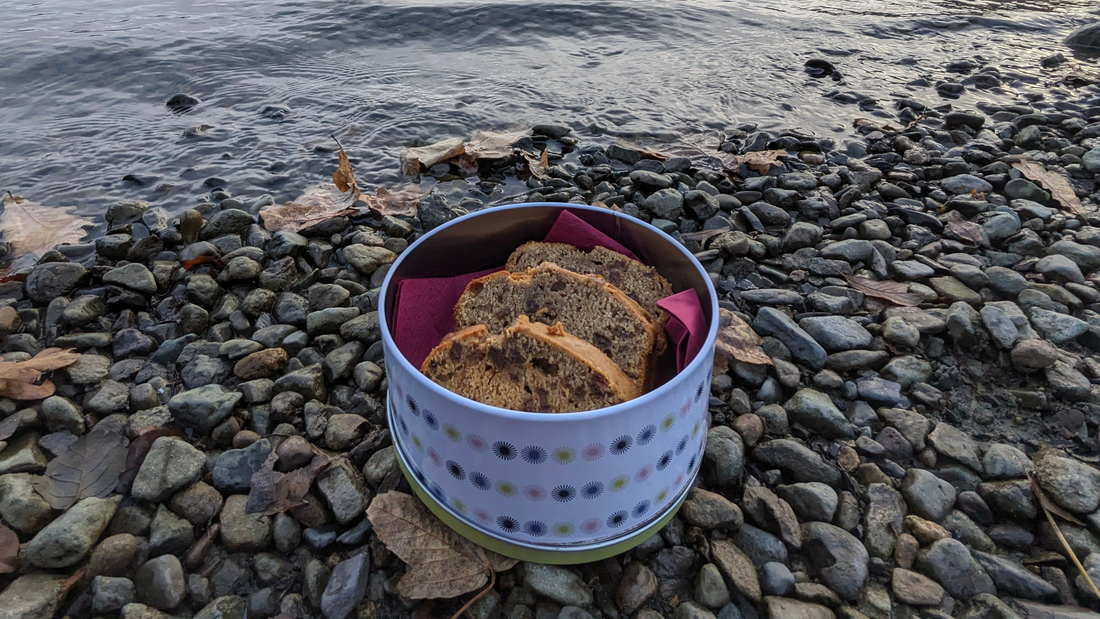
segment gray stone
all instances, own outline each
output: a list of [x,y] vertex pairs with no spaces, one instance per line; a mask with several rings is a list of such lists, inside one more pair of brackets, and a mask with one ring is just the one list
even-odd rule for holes
[[90,497],[79,501],[59,517],[44,528],[30,541],[22,546],[21,553],[23,560],[37,567],[49,569],[70,567],[82,561],[90,552],[114,516],[122,497],[118,495],[105,499]]
[[705,460],[713,463],[717,480],[720,485],[727,486],[732,486],[739,483],[744,467],[744,448],[742,439],[733,429],[726,426],[717,426],[708,430],[704,456]]
[[228,417],[243,395],[235,391],[226,392],[220,384],[212,384],[181,392],[172,397],[168,403],[168,407],[174,418],[183,425],[204,432],[208,432]]
[[0,452],[0,474],[17,473],[41,473],[47,465],[47,459],[37,444],[38,436],[33,433],[28,433],[9,442]]
[[202,471],[205,460],[205,454],[192,446],[185,440],[175,437],[164,436],[154,441],[134,480],[131,493],[133,497],[157,503],[162,502],[178,491],[197,480]]
[[864,349],[869,347],[873,341],[873,336],[862,326],[853,320],[839,316],[806,317],[797,324],[812,337],[829,353],[856,349]]
[[251,484],[251,476],[260,469],[273,448],[269,439],[263,438],[242,449],[234,449],[223,452],[216,459],[211,474],[211,479],[215,488],[224,493],[241,492],[248,492]]
[[985,180],[970,174],[960,174],[942,180],[940,184],[943,189],[952,194],[964,194],[968,195],[974,192],[978,192],[983,193],[992,191],[992,185]]
[[865,520],[864,543],[870,555],[886,560],[892,558],[898,535],[903,529],[904,518],[906,514],[906,507],[901,495],[889,485],[882,483],[872,483],[867,486],[868,507]]
[[1087,331],[1089,327],[1087,322],[1068,315],[1033,306],[1030,311],[1030,320],[1035,329],[1047,339],[1057,344],[1073,340]]
[[777,562],[785,564],[788,562],[788,554],[786,546],[779,538],[763,530],[745,523],[730,539],[751,561],[757,569],[770,562]]
[[1026,370],[1035,370],[1048,368],[1058,361],[1060,352],[1058,348],[1048,341],[1040,339],[1026,339],[1021,341],[1011,350],[1011,358],[1015,367]]
[[123,606],[133,602],[136,596],[134,583],[129,578],[97,576],[92,580],[92,612],[96,614],[112,613],[121,610]]
[[247,611],[247,607],[244,599],[236,595],[227,595],[216,598],[200,610],[194,617],[194,619],[244,619],[248,616]]
[[846,531],[830,524],[818,522],[813,522],[802,525],[803,545],[807,550],[814,570],[820,581],[844,599],[851,600],[858,600],[862,588],[867,579],[869,557],[867,551],[861,542]]
[[794,586],[796,582],[795,578],[787,566],[781,563],[775,562],[770,562],[765,564],[759,571],[759,580],[763,594],[768,595],[775,595],[782,596],[787,594]]
[[701,569],[695,583],[695,600],[707,608],[715,609],[723,607],[730,602],[730,593],[717,567],[713,564],[706,564]]
[[925,576],[902,568],[894,568],[892,574],[891,587],[900,602],[917,606],[937,606],[941,603],[944,592],[943,588],[937,583]]
[[784,343],[795,358],[815,369],[819,369],[824,366],[827,355],[826,351],[815,339],[794,323],[792,319],[785,314],[773,308],[765,307],[760,309],[752,324],[752,328],[761,335],[770,335]]
[[1068,258],[1084,271],[1090,271],[1100,268],[1100,247],[1079,244],[1073,241],[1065,240],[1061,240],[1051,244],[1047,251],[1047,255],[1061,255]]
[[41,304],[46,304],[56,298],[68,296],[87,276],[88,270],[80,264],[64,262],[52,262],[36,265],[25,281],[25,287],[27,295],[31,300]]
[[735,543],[728,540],[714,540],[711,545],[711,554],[715,563],[721,571],[741,594],[753,601],[760,601],[762,594],[755,566],[751,560]]
[[143,263],[131,263],[126,265],[112,269],[102,276],[103,283],[117,285],[151,295],[157,291],[156,281],[152,273]]
[[769,596],[764,599],[765,613],[766,619],[836,619],[836,615],[828,608],[822,605],[804,602],[788,598]]
[[951,595],[962,598],[969,598],[981,593],[995,593],[996,589],[992,580],[982,569],[962,543],[954,539],[946,538],[934,542],[931,547],[918,553],[916,564],[918,570],[927,575],[944,587]]
[[1018,329],[1009,317],[998,307],[991,305],[986,305],[981,308],[980,313],[982,320],[994,343],[1000,348],[1004,350],[1010,349],[1020,337]]
[[1053,254],[1040,259],[1034,266],[1035,271],[1047,277],[1047,279],[1059,284],[1063,284],[1070,282],[1081,284],[1085,282],[1084,278],[1078,265],[1064,255]]
[[911,347],[915,346],[919,343],[921,334],[918,329],[902,318],[898,317],[891,317],[884,321],[882,329],[883,337],[886,341],[902,345]]
[[665,188],[654,192],[646,198],[643,205],[646,210],[658,217],[674,221],[680,218],[682,214],[683,196],[677,189]]
[[1001,594],[1007,594],[1034,600],[1042,600],[1059,592],[1054,586],[1034,574],[1023,566],[1007,559],[976,550],[970,552],[992,580]]
[[954,505],[957,497],[955,487],[926,470],[913,468],[907,471],[901,485],[901,490],[910,509],[916,514],[924,518],[938,522],[949,512]]
[[696,488],[691,490],[690,494],[681,507],[680,516],[688,523],[708,530],[721,528],[736,529],[740,527],[744,521],[740,508],[735,504],[719,494]]
[[369,578],[370,561],[368,553],[365,551],[337,564],[333,570],[321,599],[320,606],[325,619],[343,619],[348,616],[365,596]]
[[840,472],[825,462],[820,455],[793,439],[777,439],[758,444],[752,452],[752,458],[771,468],[779,468],[795,482],[821,482],[831,486],[837,485],[841,480]]
[[319,493],[323,496],[339,523],[346,524],[361,516],[369,501],[369,495],[360,472],[344,458],[339,458],[317,478],[316,485]]
[[255,552],[266,550],[270,545],[272,538],[272,526],[270,517],[257,514],[248,514],[245,510],[247,495],[234,495],[227,498],[220,514],[220,528],[221,541],[230,552]]
[[1043,450],[1038,453],[1034,460],[1035,474],[1040,484],[1054,502],[1074,513],[1085,514],[1095,511],[1100,504],[1100,472],[1075,459],[1064,456],[1054,450]]
[[23,473],[13,473],[0,476],[0,517],[11,527],[17,531],[28,534],[37,532],[50,523],[54,516],[52,508],[37,492],[31,484],[31,476]]
[[67,578],[64,574],[34,573],[20,576],[0,594],[0,619],[53,619],[64,597],[63,590]]
[[828,395],[812,389],[800,389],[794,396],[783,405],[790,420],[800,424],[826,438],[852,438],[854,434],[852,426],[848,420],[836,407]]
[[1050,389],[1057,397],[1072,401],[1084,401],[1090,398],[1092,386],[1087,377],[1070,364],[1062,360],[1058,360],[1050,367],[1045,370],[1045,377]]
[[926,382],[932,377],[932,367],[927,361],[911,355],[894,357],[880,372],[884,378],[899,385],[901,389],[908,389],[916,383]]
[[150,526],[149,551],[152,555],[168,554],[183,555],[191,546],[194,541],[192,524],[186,520],[175,515],[162,504],[158,506],[157,512]]
[[525,579],[524,584],[529,589],[560,604],[586,607],[592,604],[593,598],[591,589],[576,575],[562,567],[526,562],[524,566]]
[[616,590],[616,602],[620,610],[627,614],[631,614],[638,609],[658,591],[658,581],[653,572],[642,561],[632,561],[623,570],[622,577]]
[[985,473],[988,479],[1005,479],[1023,477],[1032,469],[1031,461],[1024,453],[1014,446],[994,442],[986,451],[982,460]]
[[787,502],[802,521],[812,521],[831,522],[838,506],[838,496],[835,490],[826,484],[818,482],[807,482],[787,485],[781,485],[776,488],[776,494]]
[[980,473],[983,469],[978,454],[977,446],[971,437],[945,422],[940,422],[927,437],[936,451],[957,461]]
[[138,568],[134,579],[139,601],[147,605],[163,610],[170,610],[176,608],[183,600],[186,594],[186,582],[182,565],[175,555],[166,554],[147,561]]

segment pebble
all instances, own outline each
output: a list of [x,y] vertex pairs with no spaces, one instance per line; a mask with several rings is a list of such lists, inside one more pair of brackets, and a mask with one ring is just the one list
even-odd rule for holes
[[186,584],[183,568],[178,558],[170,553],[149,560],[140,566],[135,574],[134,581],[138,599],[141,603],[166,611],[176,608],[183,600],[186,594]]
[[591,589],[579,578],[567,569],[559,567],[528,562],[524,564],[524,585],[537,594],[544,596],[560,604],[587,607],[593,602],[593,595]]
[[122,497],[116,496],[105,499],[91,497],[80,500],[63,514],[36,534],[33,539],[21,547],[21,558],[36,567],[51,569],[70,567],[82,561],[91,551],[97,541],[107,527],[119,506]]
[[181,489],[196,481],[201,473],[205,460],[205,455],[186,441],[176,437],[165,436],[157,439],[149,450],[134,480],[131,492],[133,497],[157,503],[162,502]]

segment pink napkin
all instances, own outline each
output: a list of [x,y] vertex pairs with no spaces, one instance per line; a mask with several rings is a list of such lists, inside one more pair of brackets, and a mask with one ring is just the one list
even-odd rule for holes
[[[451,277],[406,279],[399,282],[395,298],[393,322],[393,338],[398,348],[410,363],[419,368],[434,347],[455,328],[453,313],[454,306],[470,281],[503,269],[502,267]],[[699,351],[706,336],[706,323],[698,297],[693,290],[684,290],[657,303],[671,315],[665,328],[675,353],[676,371],[682,370]],[[567,210],[563,210],[543,240],[547,242],[562,242],[586,250],[601,246],[636,259],[635,254],[621,244]]]

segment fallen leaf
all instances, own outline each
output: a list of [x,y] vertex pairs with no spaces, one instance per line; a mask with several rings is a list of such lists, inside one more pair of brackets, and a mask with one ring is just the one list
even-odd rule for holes
[[410,569],[397,584],[397,593],[411,599],[450,598],[478,589],[488,582],[492,573],[510,569],[517,561],[486,550],[461,537],[428,512],[421,502],[413,496],[398,492],[389,492],[375,497],[367,511],[375,532],[386,547],[408,565]]
[[406,176],[414,176],[420,173],[421,167],[430,168],[438,163],[450,160],[461,155],[465,152],[465,146],[461,138],[450,138],[427,146],[406,148],[401,154],[400,159],[402,171]]
[[730,231],[730,227],[727,225],[720,228],[713,229],[681,234],[681,238],[686,241],[695,241],[705,246],[706,241],[723,233]]
[[335,184],[325,183],[308,189],[297,200],[288,202],[280,206],[274,206],[263,209],[259,213],[267,230],[273,232],[284,230],[297,231],[330,218],[355,214],[356,210],[349,207],[354,198],[350,195],[341,192]]
[[87,570],[86,566],[82,567],[60,584],[58,595],[60,599],[64,599],[70,589],[83,580]]
[[739,160],[736,154],[719,150],[724,139],[723,135],[716,132],[706,132],[682,138],[674,142],[660,145],[661,159],[673,156],[686,157],[692,161],[693,166],[721,171],[736,171],[739,166]]
[[865,118],[855,118],[852,126],[857,129],[864,129],[864,128],[886,132],[896,132],[898,129],[888,124]]
[[1053,198],[1077,217],[1084,217],[1088,213],[1065,177],[1058,173],[1047,170],[1042,164],[1024,159],[1012,164],[1027,179],[1038,182],[1050,192]]
[[0,524],[0,574],[5,574],[15,572],[18,565],[18,556],[20,544],[17,534],[6,526]]
[[207,255],[203,255],[195,258],[182,260],[181,265],[185,270],[190,270],[203,264],[212,264],[217,268],[223,268],[225,265],[221,260],[213,256]]
[[885,280],[879,281],[857,276],[844,274],[845,278],[850,285],[866,295],[880,299],[884,299],[898,306],[916,307],[924,299],[921,295],[908,292],[908,284]]
[[946,217],[947,221],[946,230],[960,240],[967,242],[977,247],[989,247],[989,242],[988,235],[980,225],[966,220],[958,211],[949,211]]
[[80,499],[91,497],[104,498],[113,492],[125,467],[128,441],[121,434],[93,428],[91,432],[78,438],[71,446],[48,464],[44,475],[32,477],[32,484],[54,509],[65,510]]
[[123,472],[120,476],[119,481],[121,486],[126,489],[130,487],[154,442],[161,437],[170,436],[187,438],[183,428],[175,424],[145,429],[128,445]]
[[372,211],[375,211],[384,216],[397,216],[416,217],[419,199],[425,194],[415,185],[408,185],[391,191],[384,188],[377,189],[375,197],[368,194],[361,195],[361,199],[367,203]]
[[220,524],[215,522],[210,525],[204,535],[192,545],[185,555],[183,562],[185,569],[190,572],[199,570],[203,564],[207,553],[210,547],[218,537],[220,530]]
[[357,183],[349,160],[342,146],[337,139],[333,136],[339,146],[338,159],[338,166],[332,177],[334,185],[342,192],[351,192],[353,199],[359,199],[361,193]]
[[747,165],[750,169],[762,174],[767,174],[773,166],[780,166],[784,164],[778,159],[788,157],[789,153],[785,150],[766,150],[764,151],[752,151],[738,157],[739,162]]
[[523,156],[527,163],[530,174],[537,179],[544,178],[549,167],[548,156],[548,150],[543,150],[538,160],[525,152]]
[[265,461],[260,470],[253,474],[250,481],[251,488],[247,498],[245,509],[246,513],[257,513],[265,515],[272,515],[292,509],[300,505],[316,477],[331,464],[331,457],[321,453],[316,454],[310,464],[286,474],[273,470],[278,457],[273,451]]
[[762,365],[773,365],[772,359],[764,352],[761,346],[763,339],[747,323],[731,311],[719,308],[719,326],[717,335],[714,366],[720,367],[724,370],[733,359],[751,364]]
[[18,256],[30,253],[42,254],[58,245],[76,243],[85,237],[85,228],[95,224],[92,220],[75,215],[75,207],[44,206],[8,192],[2,201],[3,212],[0,216],[0,230],[12,247],[12,255]]
[[40,384],[36,384],[41,378],[43,372],[63,368],[75,362],[81,355],[69,349],[50,348],[42,351],[29,360],[16,362],[0,362],[0,395],[19,400],[33,400],[46,398],[54,393],[54,384],[47,380]]
[[464,154],[479,160],[485,160],[502,159],[512,157],[514,145],[522,139],[531,135],[529,130],[499,133],[475,131],[471,140],[464,144]]

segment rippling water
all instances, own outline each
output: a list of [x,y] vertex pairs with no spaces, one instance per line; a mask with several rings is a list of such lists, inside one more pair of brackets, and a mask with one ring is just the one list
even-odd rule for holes
[[[1095,0],[960,1],[952,0],[607,0],[595,2],[501,0],[497,2],[196,0],[9,0],[0,12],[0,187],[49,204],[73,204],[95,216],[118,199],[145,199],[178,213],[202,197],[205,178],[220,177],[230,192],[247,198],[269,193],[281,202],[332,172],[333,155],[314,149],[338,134],[367,185],[396,183],[401,147],[473,132],[551,122],[569,124],[586,137],[611,142],[619,135],[639,139],[754,122],[769,130],[793,128],[844,137],[853,118],[877,111],[822,97],[833,90],[871,95],[887,111],[900,95],[940,104],[934,88],[910,83],[945,78],[944,64],[965,58],[995,64],[1006,77],[1006,87],[995,91],[970,90],[957,103],[968,107],[983,99],[1005,101],[1045,85],[1038,59],[1065,49],[1060,40],[1074,27],[1100,18]],[[802,66],[810,58],[828,59],[838,67],[844,81],[809,78]],[[187,114],[174,114],[164,103],[177,92],[191,93],[203,101]],[[195,137],[183,137],[187,129],[205,124],[211,127]],[[134,174],[143,184],[122,180]]]

